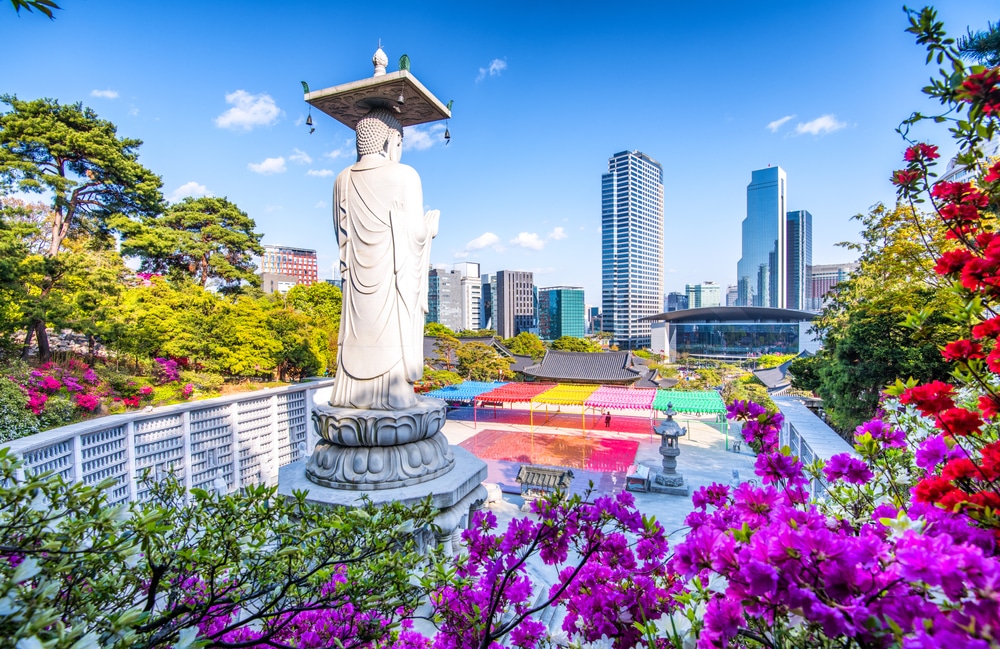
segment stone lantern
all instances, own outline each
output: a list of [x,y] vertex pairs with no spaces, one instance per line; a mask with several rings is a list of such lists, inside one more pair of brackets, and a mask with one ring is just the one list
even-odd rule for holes
[[689,496],[689,486],[685,484],[683,475],[676,470],[677,464],[677,458],[680,454],[679,438],[687,433],[673,418],[676,413],[672,408],[672,404],[668,404],[665,413],[666,419],[654,430],[661,438],[659,453],[662,457],[661,469],[655,471],[650,481],[650,490],[657,493],[685,496]]

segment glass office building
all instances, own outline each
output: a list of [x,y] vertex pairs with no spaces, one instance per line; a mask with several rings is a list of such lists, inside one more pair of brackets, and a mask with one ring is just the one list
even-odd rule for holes
[[786,309],[810,310],[811,304],[812,230],[812,216],[807,210],[788,212],[786,223],[787,264],[786,299]]
[[608,160],[608,173],[602,175],[602,330],[612,334],[611,342],[623,349],[644,348],[650,346],[650,323],[640,319],[659,313],[663,298],[664,230],[662,166],[654,159],[638,151],[622,151]]
[[737,306],[752,306],[785,308],[786,299],[786,174],[779,166],[752,171],[752,179],[747,188],[747,215],[742,224],[742,255],[737,268]]
[[754,307],[710,307],[662,314],[653,317],[653,350],[668,355],[672,363],[684,355],[723,360],[737,360],[768,354],[797,354],[805,351],[816,352],[819,348],[819,340],[810,331],[815,314],[797,310]]
[[585,336],[585,317],[584,290],[579,287],[551,287],[538,289],[538,313],[539,335],[543,340],[552,341],[564,336],[569,336],[581,338]]

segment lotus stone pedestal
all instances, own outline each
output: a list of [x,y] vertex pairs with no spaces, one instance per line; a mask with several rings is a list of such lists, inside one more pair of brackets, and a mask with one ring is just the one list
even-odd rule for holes
[[434,507],[441,511],[434,521],[441,531],[432,537],[425,529],[419,539],[422,545],[440,543],[451,553],[460,539],[461,531],[468,526],[471,513],[480,508],[487,498],[487,492],[481,484],[487,474],[486,464],[460,447],[450,447],[441,431],[446,419],[446,403],[437,399],[420,397],[414,407],[389,411],[360,409],[323,405],[316,406],[313,413],[313,424],[320,439],[309,459],[283,466],[279,471],[279,495],[290,496],[297,490],[308,491],[307,501],[328,506],[358,506],[366,499],[375,504],[394,502],[415,504],[429,497]]

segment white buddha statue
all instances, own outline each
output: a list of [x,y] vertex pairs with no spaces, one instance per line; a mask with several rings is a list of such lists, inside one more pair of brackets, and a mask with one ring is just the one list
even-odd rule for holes
[[415,169],[400,163],[403,133],[399,122],[390,110],[375,108],[356,125],[358,161],[338,175],[334,188],[334,218],[339,246],[340,269],[343,279],[343,297],[336,376],[330,405],[362,409],[391,410],[413,407],[417,402],[412,384],[423,375],[423,330],[426,311],[430,244],[438,229],[439,211],[424,212],[421,182]]

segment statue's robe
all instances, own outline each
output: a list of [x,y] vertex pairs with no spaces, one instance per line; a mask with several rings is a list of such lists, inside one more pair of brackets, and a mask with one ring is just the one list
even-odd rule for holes
[[365,158],[339,174],[334,185],[334,215],[337,232],[343,291],[337,370],[331,405],[347,407],[388,410],[413,406],[417,402],[411,384],[421,377],[423,368],[423,330],[427,304],[427,280],[431,239],[437,233],[429,228],[424,216],[420,179],[411,167],[379,158],[369,161]]

